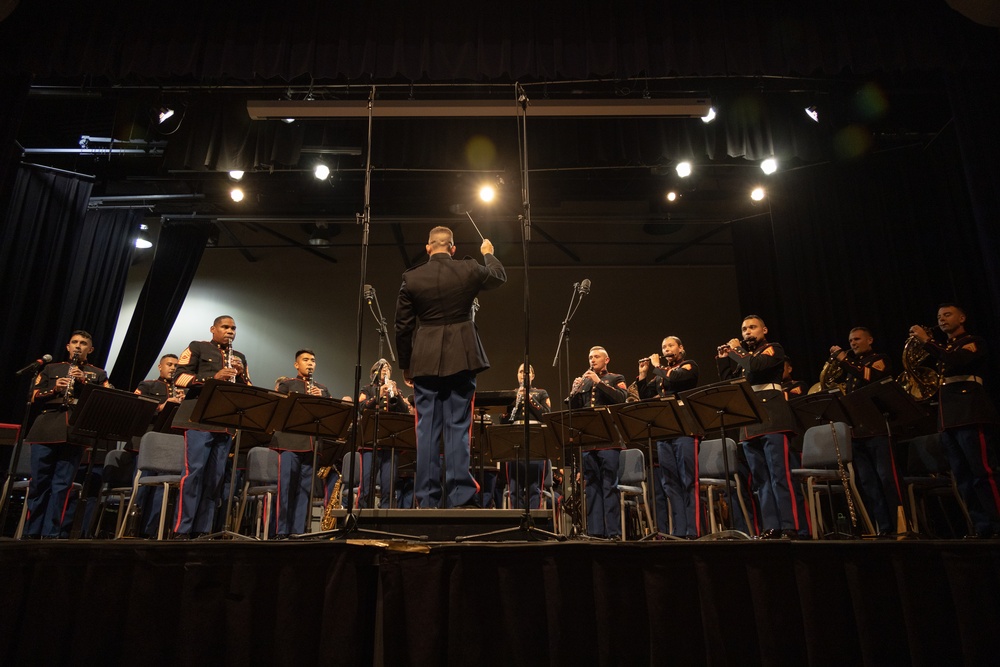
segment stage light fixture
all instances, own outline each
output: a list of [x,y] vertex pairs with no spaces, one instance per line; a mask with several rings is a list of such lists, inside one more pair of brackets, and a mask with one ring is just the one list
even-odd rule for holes
[[819,123],[819,114],[818,110],[816,106],[810,106],[804,109],[807,116],[815,122]]
[[765,196],[765,190],[761,187],[756,187],[751,191],[750,196],[753,201],[758,202],[763,200]]
[[312,232],[308,241],[309,245],[313,246],[326,247],[330,245],[331,230],[330,231],[328,222],[315,222],[315,228]]
[[315,166],[313,172],[316,179],[321,180],[326,180],[330,175],[330,170],[328,166],[324,164],[320,163]]
[[158,116],[159,123],[162,124],[163,123],[174,115],[174,110],[166,107],[160,107],[160,110]]
[[675,166],[676,172],[679,177],[684,178],[690,176],[692,172],[692,166],[690,162],[686,161],[682,161]]
[[231,179],[235,181],[240,181],[243,177],[245,172],[242,170],[229,170],[228,174]]
[[153,244],[149,238],[148,225],[144,224],[140,224],[139,228],[139,232],[134,241],[134,247],[138,249],[146,249],[151,248]]
[[767,158],[761,162],[760,167],[765,174],[769,175],[775,172],[778,166],[777,161],[773,158]]
[[244,193],[242,189],[238,188],[231,188],[230,195],[231,199],[235,202],[241,202],[244,198]]
[[281,119],[284,123],[291,124],[295,122],[295,118],[283,118]]
[[708,111],[705,115],[701,117],[702,122],[706,124],[711,123],[716,117],[716,111],[714,107],[710,107]]
[[669,191],[666,195],[666,197],[667,201],[672,202],[676,201],[678,197],[678,194],[674,191]]
[[484,202],[492,202],[496,195],[496,190],[494,186],[486,184],[482,186],[479,191],[479,198]]

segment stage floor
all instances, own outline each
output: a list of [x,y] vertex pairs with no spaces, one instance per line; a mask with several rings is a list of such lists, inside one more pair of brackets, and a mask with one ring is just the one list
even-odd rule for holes
[[345,541],[217,542],[89,541],[0,541],[0,664],[116,664],[547,665],[635,664],[792,665],[893,665],[996,664],[996,633],[1000,625],[1000,541],[663,541],[642,543],[594,541],[475,543],[352,540]]

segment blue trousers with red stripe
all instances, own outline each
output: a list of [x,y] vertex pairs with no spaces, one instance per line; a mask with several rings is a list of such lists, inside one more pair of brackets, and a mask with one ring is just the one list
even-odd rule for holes
[[470,470],[470,432],[472,416],[472,403],[476,386],[476,376],[470,372],[463,372],[447,376],[422,376],[414,378],[417,444],[415,483],[415,497],[419,507],[434,508],[441,506],[442,496],[439,449],[442,440],[445,463],[445,507],[457,507],[475,502],[479,487]]
[[976,533],[984,535],[1000,535],[1000,490],[998,484],[996,444],[984,425],[970,425],[947,429],[941,432],[940,438],[953,472],[957,486],[966,505]]
[[621,537],[621,525],[619,496],[616,489],[620,451],[617,449],[590,450],[584,453],[582,468],[586,499],[587,531],[589,535],[608,538]]
[[49,538],[68,537],[68,527],[71,523],[70,509],[70,493],[84,453],[84,447],[66,443],[31,443],[31,479],[29,485],[28,515],[23,535],[30,537],[44,537]]
[[174,528],[175,534],[207,533],[212,531],[215,517],[222,491],[227,461],[233,438],[226,432],[212,432],[189,429],[185,431],[185,473],[180,482],[180,496]]
[[887,436],[876,436],[870,438],[854,439],[852,443],[853,459],[859,490],[878,532],[895,532],[895,519],[900,502],[898,475]]
[[310,485],[313,479],[312,451],[293,451],[283,450],[279,452],[278,473],[278,500],[275,515],[275,534],[279,536],[306,533],[309,513],[309,505]]
[[741,443],[750,469],[752,484],[761,512],[762,530],[795,530],[799,535],[809,536],[809,529],[803,499],[796,485],[792,483],[790,470],[800,467],[798,454],[791,449],[789,439],[785,433],[775,433],[755,437]]
[[688,435],[657,442],[660,479],[669,502],[673,528],[670,535],[681,537],[694,537],[698,535],[697,507],[698,501],[697,478],[697,441]]

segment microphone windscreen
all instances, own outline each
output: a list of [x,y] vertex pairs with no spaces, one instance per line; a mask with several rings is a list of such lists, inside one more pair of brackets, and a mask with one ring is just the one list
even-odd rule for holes
[[51,362],[53,359],[52,355],[48,354],[44,354],[46,355],[43,355],[42,359],[46,364]]
[[579,291],[583,294],[589,294],[591,287],[591,281],[588,279],[584,279],[580,284]]

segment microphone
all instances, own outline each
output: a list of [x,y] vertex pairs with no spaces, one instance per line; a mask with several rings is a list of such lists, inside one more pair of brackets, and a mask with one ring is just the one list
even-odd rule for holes
[[370,284],[365,284],[363,289],[364,297],[367,301],[367,303],[370,307],[375,296],[375,290]]
[[579,285],[578,290],[581,295],[586,295],[590,293],[591,285],[591,281],[588,279],[584,279]]
[[16,372],[17,377],[27,373],[36,371],[53,360],[53,356],[47,354],[42,357],[34,361]]

